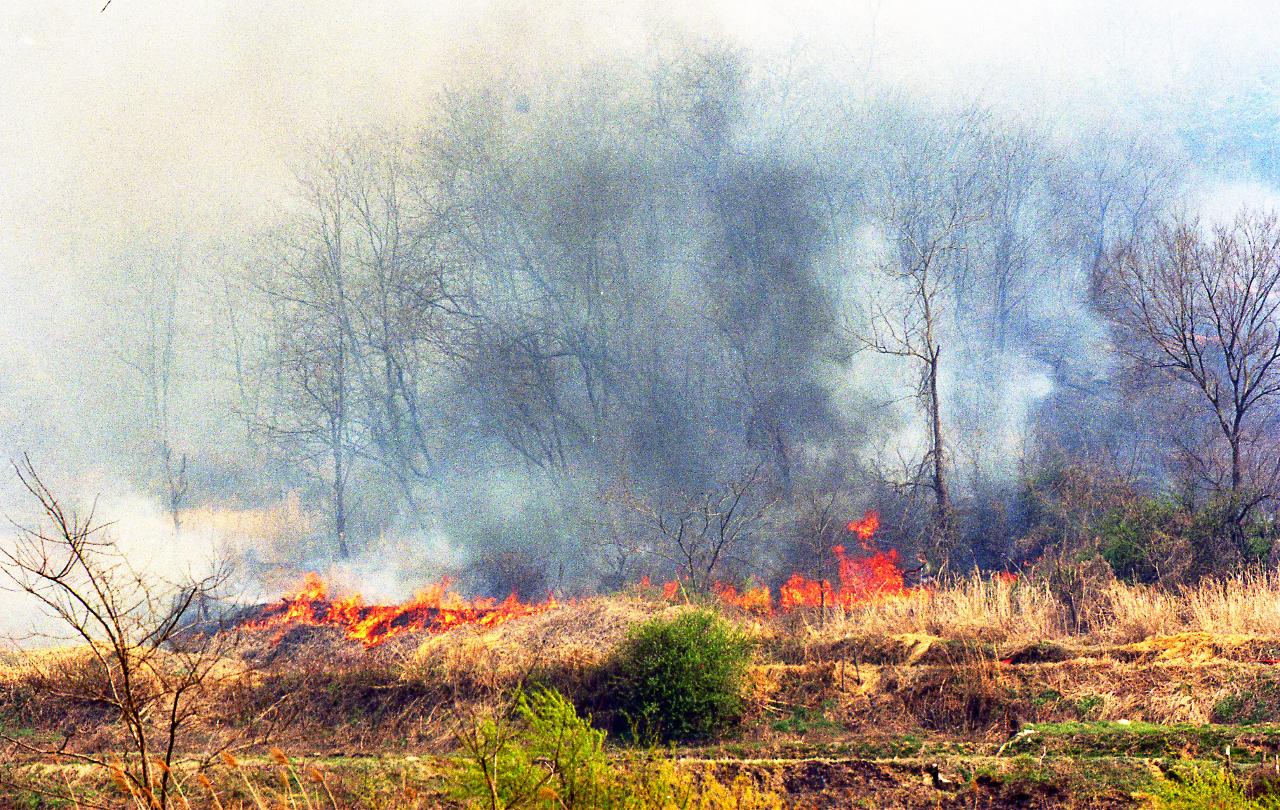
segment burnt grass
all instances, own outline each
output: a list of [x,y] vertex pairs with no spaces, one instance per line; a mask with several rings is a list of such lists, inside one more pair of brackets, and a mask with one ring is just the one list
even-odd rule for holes
[[[1185,638],[1110,645],[1067,639],[1009,645],[969,638],[920,640],[860,634],[803,645],[749,617],[741,620],[761,637],[748,685],[747,708],[739,723],[716,740],[671,750],[683,766],[729,781],[742,778],[784,797],[788,807],[1149,807],[1156,788],[1187,766],[1231,769],[1252,789],[1270,792],[1280,748],[1280,639],[1243,638],[1199,645],[1194,656],[1184,656]],[[211,694],[207,722],[243,731],[250,744],[238,750],[250,769],[273,747],[330,769],[337,785],[352,784],[351,806],[366,806],[356,795],[383,778],[397,790],[413,789],[414,801],[389,799],[378,807],[448,806],[447,776],[456,726],[520,683],[539,683],[562,689],[585,714],[607,719],[609,651],[621,631],[597,616],[579,619],[568,605],[562,618],[528,617],[490,631],[463,628],[435,638],[402,637],[370,649],[332,628],[295,627],[283,634],[247,634],[234,664],[243,672]],[[10,672],[0,685],[0,726],[5,736],[47,743],[71,739],[74,751],[116,751],[123,742],[106,707],[45,684],[36,675]],[[595,635],[597,649],[563,629],[576,624]],[[206,739],[197,729],[191,739],[192,755]],[[636,621],[662,607],[635,609]],[[0,786],[0,805],[16,800]],[[270,728],[253,728],[270,716]]]

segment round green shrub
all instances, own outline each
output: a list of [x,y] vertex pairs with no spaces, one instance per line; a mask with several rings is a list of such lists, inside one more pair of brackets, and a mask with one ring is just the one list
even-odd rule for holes
[[615,658],[611,692],[620,717],[635,735],[654,741],[688,740],[708,737],[737,718],[743,709],[743,684],[752,653],[753,642],[735,626],[710,610],[695,610],[670,619],[654,619],[633,628]]

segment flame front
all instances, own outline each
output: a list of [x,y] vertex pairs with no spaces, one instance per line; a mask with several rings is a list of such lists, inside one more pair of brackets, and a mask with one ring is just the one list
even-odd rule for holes
[[535,604],[521,602],[514,593],[502,601],[486,598],[466,600],[450,589],[450,581],[446,579],[419,592],[413,599],[399,605],[368,605],[359,595],[339,598],[330,596],[328,588],[317,574],[307,574],[301,588],[264,608],[258,617],[243,624],[244,630],[285,630],[293,626],[331,626],[341,628],[347,638],[360,641],[370,648],[398,635],[421,632],[440,633],[461,625],[472,624],[491,627],[513,619],[545,611],[557,605],[554,597]]
[[877,511],[870,510],[865,513],[863,518],[858,521],[851,521],[846,527],[848,531],[856,535],[865,550],[875,551],[871,543],[880,525],[879,515]]
[[740,592],[733,586],[716,582],[713,587],[713,592],[724,603],[749,612],[767,615],[772,612],[772,600],[770,591],[767,587],[760,585],[749,587]]
[[[873,541],[881,523],[878,512],[868,510],[860,520],[848,522],[846,529],[857,538],[864,555],[851,557],[842,544],[831,548],[837,564],[838,585],[826,580],[812,580],[796,572],[779,588],[776,607],[784,611],[801,608],[841,606],[847,608],[859,602],[902,595],[911,591],[898,564],[898,552],[893,549],[882,551],[876,548]],[[725,604],[753,613],[768,615],[774,613],[775,605],[769,587],[754,586],[741,591],[731,585],[718,582],[713,584],[712,591]],[[663,597],[669,601],[676,599],[680,584],[677,579],[662,584]],[[646,576],[641,584],[647,588],[651,583]]]
[[833,546],[832,553],[836,556],[839,583],[836,587],[828,580],[812,580],[798,573],[792,575],[780,589],[779,598],[780,606],[784,609],[807,607],[838,606],[847,608],[859,602],[905,594],[910,590],[906,585],[904,575],[898,564],[898,553],[896,549],[878,550],[872,541],[880,523],[877,511],[867,511],[861,520],[850,522],[845,528],[856,537],[866,556],[850,557],[843,545]]
[[[540,613],[558,605],[553,596],[540,603],[524,603],[513,593],[503,601],[487,598],[465,599],[452,590],[448,578],[428,587],[407,602],[397,605],[366,605],[360,596],[334,597],[318,574],[308,574],[299,589],[261,610],[255,618],[240,625],[247,630],[285,630],[293,626],[330,626],[340,628],[347,637],[372,647],[398,635],[409,633],[441,633],[462,625],[495,626],[516,618]],[[908,593],[896,550],[879,551],[872,542],[879,527],[879,514],[868,510],[861,520],[848,522],[846,529],[857,538],[863,554],[851,557],[842,544],[831,547],[837,563],[838,585],[826,580],[812,580],[796,572],[778,590],[776,608],[784,611],[801,608],[832,606],[850,607],[856,603]],[[775,601],[769,587],[753,584],[740,590],[733,585],[715,581],[711,590],[721,602],[750,613],[768,616],[775,611]],[[682,591],[680,579],[659,585],[664,600],[675,601]],[[643,589],[655,588],[647,575],[639,583]]]

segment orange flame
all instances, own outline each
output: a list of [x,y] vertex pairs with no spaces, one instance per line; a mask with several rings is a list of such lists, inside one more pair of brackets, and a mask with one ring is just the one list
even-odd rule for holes
[[513,593],[501,602],[487,598],[466,600],[451,590],[447,578],[426,588],[409,601],[398,605],[367,605],[359,595],[338,598],[330,596],[327,586],[317,574],[308,573],[299,589],[264,609],[257,618],[241,624],[244,629],[253,631],[278,630],[282,632],[293,625],[332,626],[342,629],[346,637],[373,647],[395,636],[415,632],[441,633],[459,625],[470,624],[492,627],[515,618],[542,612],[557,605],[553,596],[538,604],[525,604]]
[[848,523],[846,528],[850,532],[856,534],[863,548],[869,551],[875,550],[870,544],[879,528],[880,522],[878,511],[868,509],[861,520]]
[[[338,626],[347,637],[373,647],[393,637],[414,632],[440,633],[461,625],[495,626],[510,620],[543,612],[558,605],[553,596],[540,603],[522,603],[514,592],[501,602],[487,598],[466,600],[451,589],[448,578],[421,590],[413,599],[398,605],[366,605],[360,596],[334,597],[321,577],[310,572],[298,590],[259,611],[257,617],[240,625],[246,630],[285,630],[293,626]],[[838,586],[827,580],[815,581],[795,572],[778,590],[776,608],[785,611],[801,608],[827,606],[849,607],[860,602],[896,596],[910,592],[899,567],[897,550],[878,551],[873,541],[879,526],[879,513],[868,510],[861,519],[847,524],[847,530],[857,538],[864,554],[852,558],[842,544],[832,547],[838,566]],[[741,590],[731,584],[715,581],[711,590],[722,603],[761,616],[771,615],[776,607],[769,587],[753,584]],[[663,599],[674,602],[679,596],[682,581],[676,578],[660,585]],[[648,575],[640,580],[641,588],[655,588]],[[1000,575],[1003,581],[1012,582],[1016,574]]]
[[[776,607],[784,611],[800,608],[828,606],[849,607],[859,602],[901,595],[909,592],[902,570],[898,567],[898,552],[894,549],[879,551],[872,542],[880,524],[878,512],[869,509],[861,520],[848,522],[846,529],[857,537],[865,556],[850,557],[842,544],[832,547],[838,566],[839,584],[834,586],[829,580],[812,580],[796,572],[779,587]],[[740,593],[734,586],[716,582],[711,589],[723,603],[750,612],[769,616],[775,610],[772,595],[767,586],[753,586]],[[663,584],[663,596],[669,601],[675,598],[679,584],[678,579]],[[641,584],[649,588],[649,578],[645,577]]]
[[712,589],[715,594],[723,603],[748,612],[764,615],[769,615],[773,613],[771,593],[768,587],[761,585],[751,586],[740,592],[732,585],[716,582]]
[[849,607],[858,602],[906,594],[910,589],[906,586],[903,573],[898,565],[898,552],[894,549],[879,551],[872,542],[880,524],[879,513],[869,509],[861,519],[847,524],[846,529],[856,536],[863,551],[867,552],[867,556],[858,558],[848,556],[844,545],[836,545],[831,549],[838,562],[839,586],[834,586],[828,580],[814,581],[796,572],[781,588],[779,596],[780,605],[784,610],[805,607],[836,606]]

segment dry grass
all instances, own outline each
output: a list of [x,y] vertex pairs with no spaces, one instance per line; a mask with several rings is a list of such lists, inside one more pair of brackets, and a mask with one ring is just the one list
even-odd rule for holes
[[[1280,658],[1280,577],[1251,574],[1173,591],[1106,581],[1087,589],[1078,605],[1079,629],[1069,621],[1066,605],[1048,583],[1027,578],[1014,582],[971,575],[938,588],[830,612],[824,621],[814,612],[786,613],[767,619],[738,614],[737,620],[763,641],[750,685],[749,721],[786,719],[797,705],[818,712],[829,699],[849,732],[891,729],[998,735],[1018,721],[1080,719],[1206,723],[1219,700],[1240,695],[1280,700],[1271,662]],[[222,663],[226,685],[208,695],[210,723],[227,721],[226,732],[241,729],[270,707],[285,719],[271,737],[280,745],[314,755],[392,750],[436,753],[450,745],[453,718],[531,679],[556,688],[600,714],[609,705],[607,664],[632,627],[655,616],[669,616],[689,608],[629,595],[585,599],[492,628],[465,626],[437,636],[406,637],[370,651],[330,628],[301,628],[282,637],[249,637],[237,656]],[[37,733],[76,728],[80,750],[111,750],[117,739],[93,729],[116,727],[91,701],[73,699],[77,681],[96,675],[83,649],[66,648],[0,661],[0,711]],[[193,740],[214,733],[200,724]]]
[[1126,644],[1158,636],[1195,632],[1237,636],[1280,638],[1280,576],[1267,572],[1205,582],[1173,591],[1152,586],[1130,585],[1115,581],[1099,583],[1084,592],[1082,602],[1083,632],[1075,632],[1068,620],[1068,608],[1047,582],[1025,579],[1014,581],[973,575],[932,590],[916,590],[904,596],[873,601],[831,612],[824,623],[811,616],[804,621],[804,630],[813,640],[849,637],[920,635],[945,639],[967,639],[996,643],[1029,643],[1049,640],[1066,642]]
[[624,596],[588,598],[490,629],[468,625],[444,634],[428,637],[403,663],[403,678],[411,682],[448,684],[467,694],[480,689],[507,689],[534,675],[563,688],[570,688],[603,664],[632,627],[652,617],[679,612],[685,608]]
[[[175,764],[170,773],[173,781],[168,806],[181,810],[208,808],[215,810],[334,810],[351,807],[371,807],[403,810],[445,807],[441,792],[444,763],[415,757],[329,762],[292,756],[277,747],[269,747],[263,755],[245,759],[227,753],[201,768],[192,763]],[[28,763],[10,772],[11,781],[0,782],[0,805],[9,806],[96,808],[133,808],[149,810],[160,805],[121,778],[116,767],[100,767],[74,763]]]
[[76,668],[91,669],[95,664],[95,660],[91,654],[91,649],[84,645],[65,645],[31,650],[20,650],[8,652],[0,660],[0,685],[10,685],[27,682],[41,673],[51,671],[58,671]]
[[1145,586],[1128,586],[1119,582],[1112,582],[1089,596],[1086,606],[1087,623],[1096,639],[1117,643],[1126,643],[1154,636],[1177,633],[1187,629],[1180,616],[1183,612],[1178,595],[1164,590]]
[[822,623],[812,617],[805,621],[805,629],[812,638],[918,636],[971,639],[995,642],[1030,640],[1061,637],[1066,632],[1062,606],[1044,584],[1012,582],[975,575],[932,590],[919,589],[902,596],[864,602],[848,609],[833,609]]
[[259,544],[273,550],[278,546],[313,533],[317,522],[316,517],[304,510],[300,493],[292,491],[277,503],[259,507],[241,508],[208,505],[183,509],[180,516],[183,525],[198,530],[207,529],[241,543],[255,541]]
[[1185,592],[1184,597],[1188,628],[1205,632],[1280,636],[1280,576],[1272,572],[1262,574],[1249,574],[1227,580],[1206,582]]

